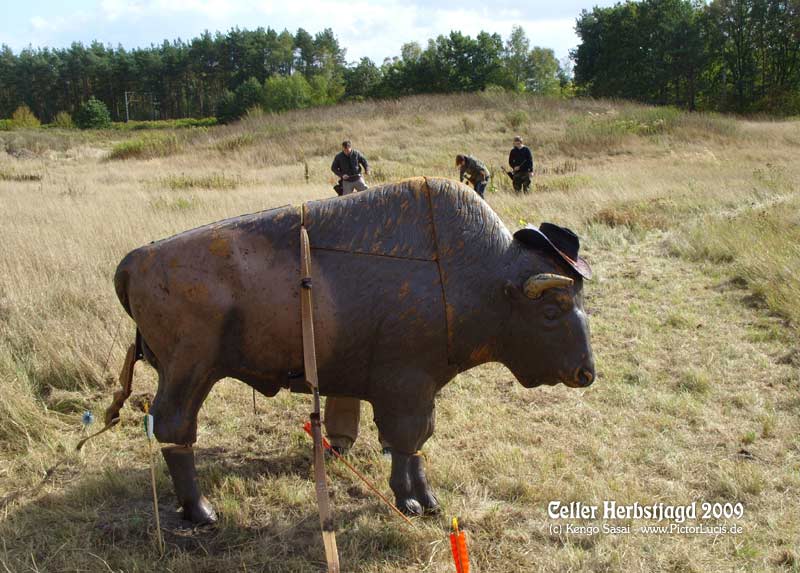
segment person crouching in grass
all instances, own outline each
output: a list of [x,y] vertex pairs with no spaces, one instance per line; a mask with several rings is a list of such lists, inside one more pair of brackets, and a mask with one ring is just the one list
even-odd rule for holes
[[479,195],[483,200],[485,191],[490,179],[490,172],[482,162],[471,156],[460,154],[456,156],[456,165],[460,170],[460,181],[464,182],[465,177]]

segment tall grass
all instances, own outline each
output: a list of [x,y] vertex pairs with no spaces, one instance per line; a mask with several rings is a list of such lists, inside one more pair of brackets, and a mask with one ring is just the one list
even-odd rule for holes
[[695,261],[723,265],[735,278],[739,279],[774,312],[800,326],[800,220],[800,197],[793,195],[773,204],[750,206],[738,214],[724,216],[708,215],[689,229],[684,239],[676,243],[675,251]]

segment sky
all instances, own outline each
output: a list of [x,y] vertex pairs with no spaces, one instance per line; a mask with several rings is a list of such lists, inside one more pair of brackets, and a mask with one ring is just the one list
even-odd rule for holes
[[506,41],[514,25],[521,25],[534,46],[552,48],[561,61],[578,42],[574,29],[575,20],[582,9],[615,4],[608,0],[517,0],[513,2],[404,0],[352,0],[345,2],[330,0],[26,0],[2,0],[0,11],[0,43],[10,46],[16,53],[27,46],[60,48],[69,46],[74,41],[89,43],[94,40],[114,46],[121,45],[128,49],[179,38],[188,40],[201,34],[204,30],[224,32],[234,27],[253,29],[261,27],[294,32],[301,27],[313,34],[330,27],[345,49],[347,62],[355,62],[366,56],[379,65],[385,58],[399,55],[402,44],[413,41],[425,46],[428,39],[457,30],[474,37],[481,30],[500,34]]

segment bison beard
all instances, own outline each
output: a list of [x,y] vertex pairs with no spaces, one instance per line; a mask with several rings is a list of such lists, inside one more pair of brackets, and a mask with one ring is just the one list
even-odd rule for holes
[[[313,253],[315,335],[321,395],[359,398],[371,402],[380,434],[393,446],[391,485],[398,507],[411,515],[438,511],[438,502],[427,482],[419,450],[434,431],[434,397],[457,373],[489,361],[502,362],[526,386],[561,383],[586,386],[594,379],[594,366],[581,299],[582,278],[552,252],[530,248],[514,239],[493,211],[466,186],[448,180],[417,178],[344,197],[306,203],[305,220]],[[163,450],[185,517],[197,523],[216,520],[213,508],[199,490],[191,445],[196,441],[197,413],[214,383],[225,376],[240,379],[268,397],[284,388],[304,392],[299,270],[300,207],[284,207],[213,223],[134,250],[121,261],[114,280],[119,299],[138,326],[145,359],[158,370],[159,382],[153,408],[156,438],[169,446]],[[543,275],[534,290],[529,279]]]

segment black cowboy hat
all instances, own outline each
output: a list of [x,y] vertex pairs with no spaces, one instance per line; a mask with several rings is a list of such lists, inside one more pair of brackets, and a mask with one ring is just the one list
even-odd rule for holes
[[591,279],[592,271],[588,263],[578,255],[580,244],[578,236],[570,229],[546,222],[542,222],[538,229],[530,224],[514,233],[514,238],[531,247],[538,248],[551,248],[579,274],[586,279]]

